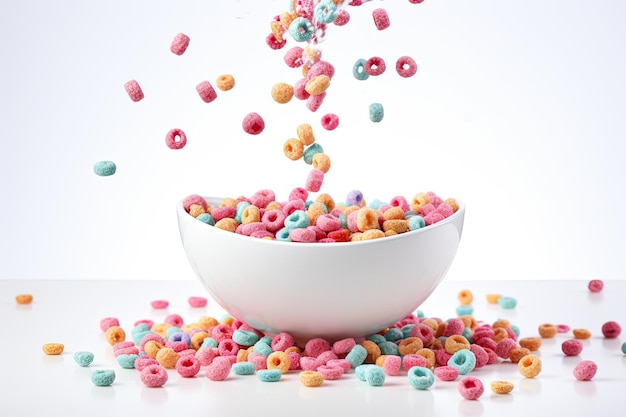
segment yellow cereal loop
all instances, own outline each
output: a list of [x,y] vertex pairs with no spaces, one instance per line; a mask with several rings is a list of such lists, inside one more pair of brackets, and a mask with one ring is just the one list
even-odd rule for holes
[[283,40],[283,35],[286,30],[285,31],[285,26],[283,26],[281,22],[277,21],[272,21],[270,24],[271,31],[275,38],[277,42],[282,42]]
[[291,361],[287,353],[283,351],[273,351],[267,358],[267,369],[278,369],[284,374],[288,372],[291,365]]
[[285,142],[283,146],[283,153],[291,160],[297,160],[303,157],[304,151],[304,144],[298,139],[292,138],[288,138]]
[[251,351],[249,347],[248,349],[239,349],[237,353],[237,357],[236,361],[239,362],[247,362],[248,360],[248,356]]
[[358,230],[362,232],[372,229],[379,229],[379,220],[378,222],[379,215],[377,211],[371,208],[367,207],[363,207],[358,210],[356,222]]
[[117,326],[110,326],[105,332],[105,337],[108,343],[112,346],[120,342],[125,341],[126,337],[125,331],[121,327]]
[[436,320],[431,318],[424,319],[421,323],[428,326],[434,330],[434,331],[438,329],[439,324]]
[[405,214],[404,210],[400,207],[396,206],[397,207],[392,207],[384,211],[383,215],[383,219],[386,220],[404,220],[405,218]]
[[198,331],[191,336],[190,340],[190,344],[191,348],[195,350],[199,350],[202,345],[202,344],[206,338],[210,337],[209,333],[205,331]]
[[471,315],[463,315],[459,317],[463,322],[464,323],[464,327],[474,330],[478,325],[478,323],[476,319]]
[[157,354],[163,347],[160,343],[154,340],[150,340],[144,344],[144,351],[147,355],[153,359],[155,359]]
[[378,229],[369,229],[361,233],[360,241],[361,240],[371,240],[376,239],[383,238],[386,236],[384,232],[382,230]]
[[201,316],[198,318],[198,322],[203,329],[207,331],[211,328],[219,324],[218,320],[216,318],[209,316]]
[[378,345],[372,341],[366,340],[359,344],[366,349],[367,355],[363,363],[370,364],[375,364],[377,358],[381,355],[381,351]]
[[47,343],[42,346],[42,348],[43,352],[47,355],[60,355],[64,350],[64,345],[60,343]]
[[302,385],[308,387],[317,387],[322,385],[324,381],[324,377],[320,372],[314,371],[303,371],[299,373],[299,380]]
[[385,232],[392,231],[398,234],[406,232],[408,229],[408,221],[403,219],[394,219],[392,220],[385,220],[383,223],[383,231]]
[[241,223],[244,224],[259,222],[261,221],[260,209],[256,206],[251,204],[246,206],[242,212],[241,217]]
[[218,77],[216,81],[216,85],[219,90],[226,91],[230,90],[235,87],[235,82],[234,77],[230,74],[223,74]]
[[326,213],[323,204],[319,202],[315,202],[311,204],[310,204],[306,212],[308,218],[310,223],[310,225],[316,225],[317,218],[322,215]]
[[202,205],[196,204],[191,204],[189,208],[189,214],[193,217],[195,218],[202,214],[206,213],[206,211]]
[[427,364],[426,367],[431,369],[435,366],[436,362],[436,359],[434,351],[428,348],[422,348],[417,351],[416,354],[421,356],[425,358],[427,360]]
[[279,22],[285,27],[289,27],[293,20],[299,16],[296,12],[284,12],[279,15]]
[[444,347],[447,353],[452,354],[460,350],[465,349],[469,350],[471,346],[468,340],[464,336],[460,335],[452,335],[447,337],[444,343]]
[[276,201],[271,201],[273,202],[268,203],[265,209],[265,211],[276,210],[274,209],[280,210],[282,207],[280,203]]
[[323,153],[316,153],[312,158],[312,165],[314,169],[317,169],[325,173],[329,171],[331,165],[329,156]]
[[510,321],[505,319],[501,319],[497,320],[492,324],[492,328],[510,328],[511,326]]
[[163,347],[156,354],[155,358],[160,365],[167,369],[171,369],[175,368],[175,367],[180,355],[172,349],[168,347]]
[[274,100],[275,101],[280,104],[284,104],[289,102],[293,97],[294,91],[293,87],[289,84],[280,82],[274,84],[271,90],[271,95]]
[[386,230],[384,231],[385,237],[388,237],[393,236],[399,234],[394,230]]
[[469,305],[472,303],[473,299],[473,295],[471,291],[467,289],[464,289],[458,292],[457,298],[460,304],[463,305]]
[[496,394],[507,394],[511,392],[514,388],[514,384],[510,382],[506,381],[505,381],[495,380],[497,381],[492,381],[490,384],[491,390]]
[[303,350],[299,347],[294,345],[294,346],[289,347],[283,351],[288,354],[289,353],[293,352],[297,353],[301,353],[302,351]]
[[304,146],[309,146],[315,142],[315,137],[313,133],[313,130],[311,125],[307,123],[304,123],[297,126],[297,134],[298,138]]
[[226,316],[221,319],[220,324],[225,324],[231,326],[235,320],[235,318],[231,316]]
[[509,337],[509,335],[506,329],[504,328],[495,328],[494,331],[494,335],[492,338],[496,343],[504,339]]
[[162,337],[166,337],[167,329],[171,327],[172,325],[168,323],[154,323],[150,330],[158,334]]
[[540,374],[542,367],[542,363],[540,358],[537,355],[531,354],[525,356],[519,360],[518,365],[518,370],[521,375],[527,378],[533,378]]
[[34,297],[30,294],[20,294],[15,296],[15,299],[18,304],[29,304],[32,302],[33,298]]
[[[318,195],[314,201],[322,203],[326,208],[329,213],[334,210],[335,206],[335,202],[331,195],[327,193],[322,193]],[[315,156],[312,158],[315,159]]]
[[444,203],[450,206],[453,210],[453,212],[456,212],[459,208],[458,202],[453,198],[449,198],[445,200],[444,199]]
[[491,304],[498,304],[498,301],[501,296],[501,294],[487,294],[486,298],[488,303]]
[[305,85],[305,91],[309,93],[312,97],[323,93],[327,90],[330,85],[330,77],[324,74],[322,74],[314,77],[307,81]]
[[377,358],[375,364],[376,365],[380,367],[382,367],[386,358],[390,355],[382,355]]
[[237,220],[232,218],[223,218],[221,219],[215,223],[214,227],[231,232],[235,232],[237,228],[238,224]]
[[415,354],[424,347],[423,342],[420,338],[416,337],[408,337],[398,342],[398,352],[400,356],[404,356],[408,354]]

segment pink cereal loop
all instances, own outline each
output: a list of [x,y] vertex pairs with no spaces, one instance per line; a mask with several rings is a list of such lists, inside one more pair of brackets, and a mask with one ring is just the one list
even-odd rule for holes
[[190,40],[189,36],[183,33],[178,33],[174,38],[171,43],[170,47],[170,51],[175,54],[180,56],[185,52],[189,44]]
[[165,138],[166,145],[171,149],[176,150],[183,148],[186,144],[187,140],[186,135],[183,130],[176,128],[170,130],[167,134]]
[[196,85],[196,90],[201,98],[205,103],[209,103],[213,101],[217,98],[217,94],[215,90],[209,81],[204,80]]
[[281,332],[274,336],[271,341],[270,345],[273,351],[283,351],[290,347],[294,346],[295,342],[294,337],[290,334],[286,332]]
[[407,56],[401,56],[396,62],[396,70],[399,75],[404,78],[409,78],[416,74],[417,70],[417,65],[415,61],[411,57]]
[[137,102],[143,99],[144,98],[144,94],[140,86],[136,80],[130,80],[124,84],[125,89],[127,93],[133,102]]
[[375,25],[378,30],[384,30],[390,26],[390,20],[388,14],[384,8],[378,8],[372,11],[372,15]]

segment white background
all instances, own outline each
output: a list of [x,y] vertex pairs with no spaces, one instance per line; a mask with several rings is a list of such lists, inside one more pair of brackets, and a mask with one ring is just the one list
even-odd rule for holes
[[[291,39],[283,50],[273,51],[264,44],[272,17],[287,10],[288,1],[256,0],[234,1],[26,1],[6,3],[0,16],[2,148],[0,152],[0,279],[194,279],[180,243],[174,209],[178,200],[191,193],[234,197],[270,187],[284,200],[291,188],[303,185],[310,166],[284,158],[281,146],[301,122],[313,124],[317,139],[333,162],[322,189],[341,201],[351,189],[360,189],[368,201],[428,191],[467,202],[466,227],[456,259],[447,276],[449,280],[558,279],[624,279],[623,196],[626,80],[624,1],[532,0],[517,2],[494,0],[464,1],[430,0],[414,5],[405,0],[371,2],[359,7],[348,7],[353,19],[345,27],[331,27],[322,46],[324,58],[334,64],[336,73],[322,108],[313,114],[298,99],[282,106],[272,101],[269,90],[276,81],[294,83],[301,74],[282,63],[283,52],[298,44]],[[194,85],[226,73],[234,74],[237,86],[208,105],[199,99]],[[385,59],[388,69],[383,75],[359,82],[351,76],[353,62],[376,55]],[[247,136],[239,126],[244,115],[253,110],[263,115],[267,128],[260,136]],[[400,55],[411,55],[420,66],[415,78],[401,79],[393,68]],[[188,134],[188,146],[175,152],[164,145],[165,133],[176,126]],[[190,46],[182,57],[170,53],[168,44],[179,31],[191,36]],[[374,7],[386,7],[392,22],[389,30],[377,31],[370,16]],[[147,97],[139,103],[131,102],[122,85],[131,78],[139,81]],[[92,170],[94,162],[113,159],[119,169],[113,177],[97,177]],[[330,133],[322,129],[318,120],[328,111],[340,115],[340,126]],[[368,105],[374,101],[385,105],[385,119],[376,125],[368,120]]]

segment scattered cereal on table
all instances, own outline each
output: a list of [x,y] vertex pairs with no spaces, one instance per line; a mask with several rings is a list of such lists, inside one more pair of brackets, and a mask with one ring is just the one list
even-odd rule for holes
[[91,375],[91,381],[97,386],[104,387],[112,385],[115,379],[116,374],[114,370],[104,369],[100,370],[94,370]]
[[33,298],[34,297],[30,294],[19,294],[15,296],[15,299],[18,304],[29,304],[32,302]]
[[590,360],[582,360],[576,364],[572,372],[575,378],[580,381],[589,381],[593,379],[598,369],[597,365],[594,361]]
[[588,282],[588,288],[590,292],[601,292],[604,286],[604,282],[602,280],[598,279],[593,279]]
[[621,327],[619,323],[615,321],[607,321],[602,325],[601,329],[602,333],[605,338],[616,338],[620,336],[621,332]]
[[104,160],[106,161],[101,161],[94,163],[93,170],[96,175],[104,177],[113,175],[116,171],[116,165],[113,161]]
[[42,348],[43,352],[47,355],[59,355],[63,353],[64,349],[64,345],[60,343],[47,343],[42,346]]

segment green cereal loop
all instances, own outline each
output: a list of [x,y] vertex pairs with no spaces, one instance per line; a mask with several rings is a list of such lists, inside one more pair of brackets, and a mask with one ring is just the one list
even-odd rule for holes
[[288,28],[288,32],[295,41],[299,42],[308,41],[313,35],[314,29],[311,23],[306,18],[302,17],[298,17],[292,21]]
[[90,365],[93,361],[95,355],[91,352],[85,351],[79,351],[74,354],[74,359],[77,364],[82,367],[86,367]]
[[323,148],[319,143],[315,142],[307,147],[304,151],[303,154],[303,159],[306,164],[311,165],[314,155],[324,152]]
[[377,366],[373,365],[375,366],[369,367],[365,370],[365,379],[370,386],[382,386],[385,381],[385,373],[382,367]]
[[248,330],[235,330],[232,336],[232,340],[239,345],[244,346],[252,346],[259,341],[259,337],[255,332]]
[[387,340],[383,335],[376,333],[377,334],[373,334],[367,337],[367,340],[371,341],[376,344],[379,344],[384,342]]
[[91,377],[92,382],[97,386],[110,386],[114,382],[115,378],[115,370],[93,370]]
[[215,339],[211,337],[208,337],[204,339],[201,345],[201,348],[217,348],[219,344],[218,343]]
[[365,373],[368,368],[372,367],[376,367],[378,365],[370,364],[362,364],[355,367],[355,375],[358,379],[362,381],[366,381]]
[[407,338],[410,337],[410,333],[411,331],[415,326],[415,324],[408,324],[404,326],[403,326],[401,330],[403,335],[403,338]]
[[284,228],[290,229],[301,228],[307,228],[310,224],[310,220],[307,214],[304,210],[296,210],[284,219]]
[[276,382],[280,380],[282,375],[282,371],[279,369],[262,369],[257,371],[257,376],[261,381],[266,382]]
[[476,363],[476,357],[474,353],[467,349],[460,349],[453,354],[448,360],[447,365],[453,367],[457,369],[460,375],[466,375],[470,373],[475,367]]
[[516,307],[517,302],[515,298],[507,296],[502,296],[498,298],[498,303],[501,308],[506,309],[512,309]]
[[421,228],[425,227],[425,222],[422,216],[416,215],[411,217],[410,217],[408,225],[409,226],[409,230],[414,231],[412,230],[417,230]]
[[206,213],[202,213],[196,217],[197,220],[202,221],[202,222],[212,226],[216,225],[215,224],[215,222],[213,218],[210,214]]
[[472,315],[474,310],[473,306],[469,305],[460,305],[456,307],[456,310],[457,316]]
[[268,356],[273,352],[271,346],[267,343],[262,340],[260,340],[253,345],[253,350],[254,352],[262,355],[267,357]]
[[433,385],[435,380],[434,373],[430,369],[423,367],[419,366],[415,366],[410,368],[407,374],[410,385],[415,388],[419,390],[425,390],[429,388]]
[[622,353],[626,355],[626,342],[625,342],[621,345],[621,349]]
[[390,341],[385,341],[377,345],[381,351],[381,355],[399,355],[398,346],[394,342]]
[[121,354],[116,357],[117,362],[122,368],[127,369],[134,369],[135,367],[135,362],[139,355],[135,354]]
[[101,176],[110,176],[116,173],[116,166],[114,162],[110,161],[100,161],[96,163],[95,163],[93,167],[93,170],[96,175]]
[[369,116],[371,121],[377,123],[383,120],[384,116],[384,109],[381,103],[372,103],[369,107]]
[[364,69],[366,61],[365,59],[361,58],[356,61],[353,67],[353,71],[352,72],[354,77],[358,80],[366,80],[369,78],[369,74],[366,73]]
[[234,364],[233,364],[231,369],[235,375],[250,375],[254,374],[256,370],[255,365],[251,362],[238,362]]
[[356,344],[350,351],[346,356],[346,358],[351,364],[353,368],[360,366],[365,360],[367,356],[367,351],[362,345]]
[[389,328],[386,333],[385,331],[384,337],[386,341],[390,341],[392,342],[397,341],[403,338],[403,335],[401,330],[397,328]]

